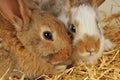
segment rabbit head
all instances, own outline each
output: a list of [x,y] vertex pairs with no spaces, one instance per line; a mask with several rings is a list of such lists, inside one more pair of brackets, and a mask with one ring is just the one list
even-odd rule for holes
[[53,17],[48,14],[47,14],[43,11],[42,11],[37,7],[35,5],[32,7],[29,5],[32,3],[31,0],[14,0],[8,1],[10,0],[0,1],[0,9],[1,13],[4,17],[6,19],[14,25],[17,32],[17,36],[18,38],[22,43],[25,47],[27,49],[32,53],[38,54],[40,56],[47,59],[47,60],[53,64],[55,64],[59,63],[63,61],[69,57],[71,53],[71,50],[70,39],[65,29],[64,24],[63,24],[59,21]]

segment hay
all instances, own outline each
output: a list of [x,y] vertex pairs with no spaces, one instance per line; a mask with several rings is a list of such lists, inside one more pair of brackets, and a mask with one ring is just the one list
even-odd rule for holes
[[[102,22],[107,26],[114,27],[112,26],[117,27],[119,26],[120,28],[120,11],[116,13],[111,15],[110,17],[102,19]],[[106,15],[104,12],[103,13]]]
[[[104,52],[102,57],[98,60],[99,61],[95,63],[97,64],[91,66],[87,66],[83,63],[79,65],[66,70],[63,72],[62,73],[53,75],[50,77],[46,75],[43,75],[38,78],[44,77],[45,80],[119,80],[120,78],[120,48],[116,48],[118,49],[114,49],[108,52]],[[24,73],[21,79],[11,78],[10,76],[9,80],[25,80],[23,79],[25,75]],[[4,80],[2,77],[0,80]]]
[[120,78],[120,48],[117,49],[115,49],[109,52],[104,52],[103,56],[100,58],[96,64],[91,66],[87,66],[84,64],[80,64],[79,66],[73,67],[69,69],[68,69],[62,73],[61,74],[57,74],[53,76],[51,77],[53,78],[47,77],[49,76],[45,77],[45,80],[119,80]]

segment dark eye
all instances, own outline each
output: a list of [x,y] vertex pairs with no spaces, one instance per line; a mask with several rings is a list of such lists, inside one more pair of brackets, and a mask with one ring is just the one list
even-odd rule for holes
[[75,33],[76,31],[75,27],[72,23],[70,26],[70,31]]
[[53,40],[52,35],[52,33],[48,31],[45,31],[43,34],[44,38],[48,40]]

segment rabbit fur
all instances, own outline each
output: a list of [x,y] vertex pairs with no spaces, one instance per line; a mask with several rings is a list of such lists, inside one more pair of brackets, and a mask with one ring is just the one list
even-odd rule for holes
[[[60,72],[58,71],[62,71],[66,68],[65,64],[64,66],[58,64],[60,63],[67,59],[70,55],[72,50],[71,48],[70,39],[65,29],[64,24],[59,21],[45,12],[38,8],[37,5],[32,2],[31,1],[31,0],[6,0],[1,0],[0,3],[0,39],[2,39],[2,42],[1,47],[3,48],[1,52],[1,54],[4,54],[5,56],[4,58],[2,55],[0,56],[1,60],[0,66],[1,72],[0,70],[0,75],[3,75],[7,69],[8,68],[10,68],[10,73],[12,73],[12,70],[15,69],[19,70],[25,73],[26,75],[26,77],[28,77],[32,79],[38,77],[43,74],[54,74]],[[46,31],[46,33],[51,33],[50,37],[45,38],[45,36],[43,35]],[[6,58],[7,55],[7,60]],[[51,36],[52,34],[52,38]]]
[[95,7],[96,5],[96,7],[101,5],[104,1],[105,0],[34,0],[32,1],[36,2],[41,9],[46,11],[50,14],[56,17],[66,25],[64,26],[68,29],[70,17],[69,18],[70,12],[70,8],[76,6],[77,8],[80,4],[84,4],[89,5],[89,6],[94,4]]
[[[50,1],[51,0],[47,0],[44,2],[45,1],[39,0],[33,0],[36,1],[40,1],[42,2],[38,5],[43,7],[42,9],[46,10],[49,13],[56,17],[65,24],[67,31],[71,34],[72,40],[73,51],[71,57],[72,60],[74,65],[81,63],[81,61],[88,65],[94,64],[97,59],[102,56],[102,54],[104,50],[104,38],[103,33],[101,29],[99,19],[96,8],[103,2],[105,1],[103,0],[62,0],[58,1],[54,0]],[[74,27],[76,32],[71,32],[73,31],[70,31],[74,29]],[[62,5],[62,7],[57,5],[57,4]],[[47,6],[47,7],[45,6],[46,4]],[[55,14],[56,12],[56,15],[53,15]],[[50,4],[53,3],[55,4]],[[43,2],[43,4],[41,3]],[[54,14],[52,14],[53,12]],[[51,6],[48,6],[49,5]],[[56,10],[53,10],[54,9]]]
[[[75,7],[71,8],[71,19],[70,24],[71,22],[69,29],[70,27],[70,33],[72,34],[73,38],[73,44],[74,48],[73,50],[73,54],[72,56],[75,62],[75,64],[79,64],[81,61],[88,65],[94,64],[97,59],[102,56],[102,54],[104,50],[104,37],[100,26],[99,19],[97,16],[97,15],[96,11],[92,7],[85,4],[80,5],[79,7]],[[73,31],[73,27],[75,28],[75,32]],[[77,59],[78,57],[78,61]]]

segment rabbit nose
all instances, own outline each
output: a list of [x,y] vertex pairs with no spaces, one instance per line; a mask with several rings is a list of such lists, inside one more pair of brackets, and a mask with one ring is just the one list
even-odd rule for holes
[[90,54],[91,56],[94,51],[94,48],[92,48],[89,50],[88,51]]
[[92,52],[94,51],[87,51],[91,56],[92,54]]

